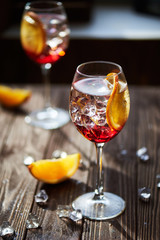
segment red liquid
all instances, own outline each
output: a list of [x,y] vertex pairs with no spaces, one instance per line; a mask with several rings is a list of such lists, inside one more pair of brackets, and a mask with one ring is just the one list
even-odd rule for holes
[[75,125],[78,130],[84,137],[93,142],[98,143],[102,143],[110,141],[112,138],[116,136],[119,132],[115,130],[111,130],[108,125],[106,126],[101,126],[95,125],[94,128],[93,128],[89,130],[83,126],[80,126],[75,124]]
[[52,54],[47,53],[43,53],[39,55],[37,55],[33,53],[26,51],[26,53],[31,59],[39,64],[52,63],[54,63],[58,61],[60,57],[65,55],[65,52],[63,50],[61,51],[58,52],[60,53],[56,52],[52,52]]

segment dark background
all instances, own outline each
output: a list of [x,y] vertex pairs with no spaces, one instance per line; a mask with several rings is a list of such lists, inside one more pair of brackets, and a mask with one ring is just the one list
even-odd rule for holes
[[[71,84],[75,70],[78,64],[86,61],[97,60],[103,60],[116,62],[122,66],[129,84],[144,85],[160,85],[160,39],[145,40],[121,39],[83,39],[71,38],[69,47],[65,56],[60,59],[53,67],[51,74],[51,82],[61,84],[66,83]],[[1,3],[0,16],[0,31],[1,35],[0,40],[0,51],[1,55],[0,74],[0,82],[4,84],[15,83],[40,83],[42,82],[40,70],[39,66],[30,60],[25,54],[21,46],[19,37],[9,36],[5,37],[4,32],[12,26],[19,26],[24,6],[27,1],[11,0],[6,0]],[[108,1],[102,1],[85,0],[81,1],[63,1],[68,15],[69,21],[71,24],[89,22],[93,18],[92,11],[94,4],[112,4]],[[152,1],[138,0],[131,1],[111,1],[114,6],[121,4],[123,5],[128,4],[132,5],[133,10],[143,14],[154,15],[159,18],[160,16],[160,4],[159,0]]]

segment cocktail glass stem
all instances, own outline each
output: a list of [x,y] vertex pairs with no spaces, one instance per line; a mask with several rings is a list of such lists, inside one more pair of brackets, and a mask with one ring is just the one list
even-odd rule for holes
[[83,215],[84,216],[90,219],[99,220],[111,219],[117,216],[123,212],[125,208],[125,201],[120,197],[112,193],[106,192],[103,191],[103,181],[102,160],[102,152],[104,144],[105,143],[95,143],[97,156],[97,177],[96,188],[94,192],[89,192],[82,195],[75,199],[72,204],[73,208],[77,210],[81,210]]
[[95,143],[96,148],[97,162],[97,179],[95,193],[94,200],[97,200],[104,199],[103,187],[103,183],[102,168],[102,152],[104,144],[105,143]]
[[50,72],[52,65],[53,64],[47,63],[46,64],[42,64],[41,67],[42,76],[44,84],[44,91],[45,103],[44,107],[47,108],[51,107],[51,90],[50,77],[49,79]]
[[42,65],[41,66],[41,71],[44,84],[44,95],[45,101],[44,108],[36,111],[31,112],[28,116],[25,117],[25,119],[26,123],[27,123],[34,126],[40,127],[44,129],[56,129],[64,125],[69,122],[70,119],[69,116],[68,112],[66,110],[54,107],[52,107],[51,102],[51,87],[50,80],[49,76],[52,65],[53,64],[47,63]]

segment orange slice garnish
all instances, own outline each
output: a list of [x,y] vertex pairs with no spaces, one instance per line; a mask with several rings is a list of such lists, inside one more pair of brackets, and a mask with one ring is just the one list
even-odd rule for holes
[[42,23],[36,14],[32,12],[28,12],[24,14],[21,24],[21,29],[20,33],[21,37],[21,41],[22,45],[25,50],[34,54],[38,55],[43,51],[45,44],[45,37],[46,39],[44,28],[43,30],[43,25]]
[[[106,79],[113,85],[113,89],[107,104],[106,112],[106,116],[107,122],[110,128],[115,130],[120,131],[126,122],[127,121],[130,109],[130,104],[129,91],[127,85],[122,81],[118,79],[118,75],[115,73],[110,73],[107,77]],[[125,87],[122,86],[126,85],[125,86]]]
[[9,87],[1,85],[0,86],[0,104],[1,104],[7,107],[16,107],[20,105],[26,101],[31,97],[31,91],[29,90],[21,89],[17,88],[13,89]]
[[54,184],[61,182],[69,178],[75,173],[78,168],[80,161],[81,155],[78,153],[75,154],[67,155],[67,157],[63,158],[55,159],[51,159],[41,160],[31,163],[32,164],[28,166],[30,173],[37,179],[44,182]]

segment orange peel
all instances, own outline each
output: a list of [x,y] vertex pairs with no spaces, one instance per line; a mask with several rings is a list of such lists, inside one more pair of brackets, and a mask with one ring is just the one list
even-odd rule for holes
[[20,32],[21,40],[22,45],[25,50],[34,54],[37,55],[41,54],[41,53],[43,50],[44,49],[46,36],[45,31],[43,27],[43,25],[38,16],[38,15],[31,11],[24,14],[21,24],[21,28]]
[[53,159],[39,160],[30,164],[28,167],[29,170],[33,177],[43,182],[53,184],[59,183],[69,178],[75,173],[79,166],[81,156],[80,153],[74,153],[76,154],[67,155],[65,158]]
[[107,122],[110,128],[116,130],[116,131],[120,131],[126,122],[128,118],[129,114],[130,108],[129,91],[127,87],[121,91],[120,90],[121,82],[123,82],[118,79],[118,75],[115,73],[110,73],[107,77],[106,79],[113,84],[113,87],[112,92],[108,101],[106,109],[106,116]]
[[27,101],[31,96],[31,92],[32,91],[28,90],[17,88],[14,89],[6,86],[0,85],[0,104],[7,107],[16,107]]

